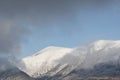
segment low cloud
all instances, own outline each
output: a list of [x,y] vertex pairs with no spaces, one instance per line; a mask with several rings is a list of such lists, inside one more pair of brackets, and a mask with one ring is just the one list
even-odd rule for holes
[[21,51],[21,44],[22,40],[25,36],[27,32],[27,29],[22,25],[18,24],[17,25],[15,21],[5,20],[7,21],[2,21],[0,24],[0,54],[5,54],[20,53]]

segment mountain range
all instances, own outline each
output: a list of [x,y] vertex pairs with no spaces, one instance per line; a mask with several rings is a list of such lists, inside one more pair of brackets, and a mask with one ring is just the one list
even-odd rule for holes
[[15,68],[10,69],[0,72],[0,80],[83,80],[81,79],[87,80],[88,78],[95,77],[119,77],[120,75],[120,41],[106,40],[101,40],[94,42],[80,47],[72,48],[68,48],[60,47],[50,46],[36,53],[31,56],[26,57],[22,59],[18,62],[15,62]]

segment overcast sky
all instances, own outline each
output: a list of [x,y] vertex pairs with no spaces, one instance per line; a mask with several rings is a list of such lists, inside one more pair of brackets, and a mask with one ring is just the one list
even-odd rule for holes
[[120,5],[120,1],[118,0],[0,0],[0,56],[9,56],[14,55],[16,56],[22,54],[23,57],[30,55],[48,46],[52,46],[71,47],[75,47],[94,41],[104,39],[115,40],[119,40],[120,38]]

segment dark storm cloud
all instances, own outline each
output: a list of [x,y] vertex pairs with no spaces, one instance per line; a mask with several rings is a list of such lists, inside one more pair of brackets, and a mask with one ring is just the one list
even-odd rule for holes
[[73,27],[73,25],[77,27],[77,11],[80,9],[85,7],[85,6],[93,8],[96,7],[104,6],[110,2],[110,0],[89,0],[0,0],[0,53],[7,53],[5,54],[12,53],[19,53],[19,52],[21,49],[21,43],[23,38],[26,33],[26,30],[30,30],[28,29],[31,28],[26,25],[33,25],[39,28],[50,27],[54,26],[54,25],[59,27],[60,28],[59,26],[63,27],[67,27],[68,26],[69,28]]
[[109,2],[110,4],[110,0],[1,0],[0,3],[0,12],[1,12],[0,14],[3,15],[8,18],[12,19],[16,19],[21,20],[22,23],[28,23],[26,22],[33,24],[35,24],[40,27],[44,27],[55,24],[59,25],[60,24],[64,24],[61,26],[64,26],[68,24],[68,23],[71,24],[75,24],[76,20],[78,14],[77,14],[81,8],[84,9],[85,5],[87,8],[92,7],[90,8],[95,8],[102,7],[108,4]]
[[7,19],[8,20],[1,20],[0,23],[0,71],[3,70],[10,68],[14,66],[13,64],[14,62],[12,61],[17,61],[17,58],[15,56],[19,57],[18,56],[22,51],[22,43],[24,40],[26,36],[29,32],[27,28],[19,23],[15,21]]
[[21,45],[20,44],[22,40],[25,36],[26,32],[27,34],[27,29],[23,26],[19,24],[16,24],[16,21],[13,22],[12,20],[4,20],[6,21],[1,21],[0,24],[0,53],[3,54],[19,53],[20,53],[21,49],[20,51],[21,47]]

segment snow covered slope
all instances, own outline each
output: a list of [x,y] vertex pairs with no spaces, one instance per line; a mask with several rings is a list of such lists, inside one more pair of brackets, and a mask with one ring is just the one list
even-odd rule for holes
[[57,61],[59,60],[65,56],[65,55],[70,53],[73,49],[67,48],[57,47],[51,46],[49,47],[48,47],[37,53],[33,55],[23,59],[21,62],[20,66],[19,64],[19,69],[20,69],[29,75],[33,77],[39,77],[48,76],[52,76],[54,75],[62,69],[66,67],[68,65],[66,64],[62,64]]
[[72,70],[86,68],[91,68],[97,64],[102,63],[110,62],[119,61],[120,57],[120,41],[114,41],[104,40],[100,40],[93,43],[77,48],[72,48],[74,49],[68,48],[56,47],[50,46],[52,47],[48,47],[37,53],[31,56],[25,58],[20,61],[22,62],[18,64],[19,69],[26,73],[32,77],[38,78],[36,77],[50,76],[61,75],[65,75],[71,72]]

